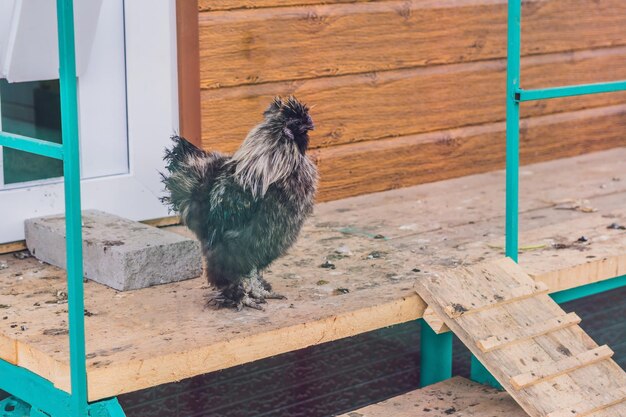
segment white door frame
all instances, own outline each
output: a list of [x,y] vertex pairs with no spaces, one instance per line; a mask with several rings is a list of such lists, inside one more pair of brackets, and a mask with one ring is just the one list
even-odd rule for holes
[[[128,173],[81,180],[82,203],[83,209],[98,209],[136,220],[165,217],[169,213],[158,198],[162,193],[162,186],[158,172],[163,169],[163,150],[169,143],[169,137],[178,130],[179,119],[178,112],[176,41],[176,13],[175,0],[126,0],[124,4],[125,22],[127,127],[128,131]],[[24,239],[23,222],[26,218],[60,213],[64,212],[63,184],[57,181],[53,182],[0,191],[0,243]],[[105,108],[97,109],[97,103],[93,103],[93,112],[110,110]],[[24,207],[35,208],[30,212],[25,212]]]

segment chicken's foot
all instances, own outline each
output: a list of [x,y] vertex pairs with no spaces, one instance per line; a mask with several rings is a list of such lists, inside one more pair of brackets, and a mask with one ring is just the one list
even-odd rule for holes
[[257,271],[253,271],[240,282],[232,284],[222,290],[219,295],[211,300],[209,304],[217,306],[219,308],[235,308],[239,311],[246,307],[258,310],[264,310],[261,304],[265,304],[267,299],[285,299],[286,297],[273,291],[271,285]]

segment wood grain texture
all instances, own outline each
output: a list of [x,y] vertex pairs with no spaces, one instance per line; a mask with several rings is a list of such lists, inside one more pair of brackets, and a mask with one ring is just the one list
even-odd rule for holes
[[[452,268],[459,264],[470,265],[503,256],[500,242],[490,244],[503,236],[504,173],[493,172],[319,205],[295,247],[264,274],[277,291],[288,296],[289,300],[270,300],[265,312],[251,311],[212,310],[205,306],[210,292],[202,278],[122,293],[89,281],[85,285],[86,316],[89,394],[93,400],[193,376],[421,317],[427,305],[413,291],[423,272],[435,267]],[[546,242],[542,249],[520,254],[520,263],[538,280],[546,283],[554,291],[607,279],[613,274],[626,274],[626,232],[606,229],[609,223],[626,224],[626,180],[626,148],[529,166],[521,169],[523,199],[520,206],[521,242]],[[10,255],[1,255],[0,260],[9,266],[0,271],[0,303],[9,307],[1,310],[8,320],[0,320],[0,355],[40,374],[64,390],[69,387],[66,302],[56,291],[65,290],[65,272],[31,258],[20,260]],[[598,211],[593,213],[559,209],[551,200],[584,200]],[[550,242],[573,243],[581,234],[590,237],[584,248],[555,249]],[[336,250],[344,245],[353,253],[348,257],[337,256]],[[320,268],[326,258],[336,265],[335,269]],[[533,368],[527,367],[510,374],[517,375]],[[378,251],[381,257],[370,259],[371,252]],[[486,314],[487,310],[465,318]],[[379,233],[387,239],[374,239]],[[186,233],[179,227],[170,230]],[[561,270],[567,271],[554,280]],[[337,292],[344,287],[349,293]]]
[[273,7],[281,7],[318,4],[328,4],[351,3],[372,1],[376,0],[199,0],[199,10],[202,11],[227,10],[240,9],[251,9]]
[[530,371],[512,377],[510,381],[512,386],[518,390],[556,377],[574,370],[612,357],[614,353],[606,344],[595,349],[587,351],[575,356],[567,357],[553,363],[553,364],[535,368]]
[[455,377],[445,381],[386,400],[339,416],[340,417],[457,417],[465,416],[472,417],[493,417],[497,416],[518,417],[529,417],[507,393],[473,382],[461,377]]
[[[202,90],[202,107],[203,147],[229,152],[237,148],[250,129],[261,120],[261,114],[275,95],[296,94],[302,101],[315,106],[311,112],[317,128],[311,135],[311,147],[316,148],[456,128],[461,126],[485,124],[505,120],[505,80],[506,64],[504,59],[465,64],[459,64],[292,82],[277,83],[213,90]],[[523,60],[523,86],[531,88],[621,79],[626,79],[626,47],[531,57]],[[622,103],[626,102],[626,92],[614,93],[527,103],[522,108],[522,117],[528,117]]]
[[179,134],[198,146],[201,142],[200,86],[199,41],[198,16],[198,7],[197,0],[176,0],[176,9],[177,49],[178,89]]
[[[399,0],[310,6],[200,13],[201,86],[206,88],[341,75],[500,58],[506,57],[506,28],[507,4],[505,0]],[[587,0],[523,1],[522,55],[540,54],[605,47],[626,44],[622,28],[626,26],[626,3],[620,0],[598,0],[591,4]]]
[[[326,201],[414,185],[488,171],[504,167],[505,149],[505,123],[493,124],[355,144],[321,149],[313,153],[320,171],[321,182],[317,200]],[[626,105],[606,107],[534,118],[523,121],[521,125],[521,162],[525,164],[582,154],[626,145]]]
[[[576,406],[582,399],[595,406],[616,404],[596,397],[601,394],[626,386],[626,373],[613,361],[609,359],[572,370],[553,379],[517,390],[509,383],[512,377],[542,366],[551,366],[567,357],[578,355],[599,347],[579,326],[574,324],[563,328],[557,326],[566,313],[550,297],[544,294],[515,303],[495,307],[476,314],[463,315],[455,319],[442,316],[448,326],[503,386],[522,408],[532,417],[543,417],[554,411]],[[499,285],[518,286],[518,279],[512,275],[525,274],[523,270],[509,258],[464,267],[433,270],[430,275],[416,282],[417,292],[437,314],[443,314],[443,307],[456,299],[463,299],[464,305],[470,305],[484,297],[493,297],[492,284],[497,280]],[[503,335],[502,340],[508,344],[496,350],[485,352],[478,348],[481,340],[487,340],[494,335]],[[460,287],[457,282],[465,277],[474,277],[473,285]],[[615,409],[607,412],[606,416],[621,415]],[[521,341],[518,336],[526,337],[532,332],[534,337]],[[527,274],[526,279],[529,283],[533,282]],[[517,338],[517,343],[508,343]]]

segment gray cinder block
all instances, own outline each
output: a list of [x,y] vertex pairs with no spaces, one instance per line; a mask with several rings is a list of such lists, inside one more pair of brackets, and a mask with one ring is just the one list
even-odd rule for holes
[[[143,288],[155,285],[183,280],[200,276],[202,271],[200,246],[198,241],[167,231],[96,210],[85,210],[83,214],[83,239],[84,273],[87,278],[121,291]],[[58,215],[29,219],[25,223],[25,230],[27,247],[36,258],[65,269],[65,216]]]

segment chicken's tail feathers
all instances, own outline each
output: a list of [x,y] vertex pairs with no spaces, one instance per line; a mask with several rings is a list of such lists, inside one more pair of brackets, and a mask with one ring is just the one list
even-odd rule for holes
[[189,161],[190,157],[201,157],[206,155],[206,152],[196,146],[183,137],[174,134],[171,138],[174,145],[170,148],[166,148],[163,160],[166,162],[166,167],[168,171],[172,172],[178,169]]
[[174,147],[165,150],[166,173],[161,172],[161,180],[165,187],[166,195],[160,200],[172,210],[179,213],[184,223],[191,227],[188,220],[194,217],[195,212],[205,210],[205,206],[208,202],[208,194],[228,157],[216,152],[205,152],[183,138],[178,136],[172,136]]

